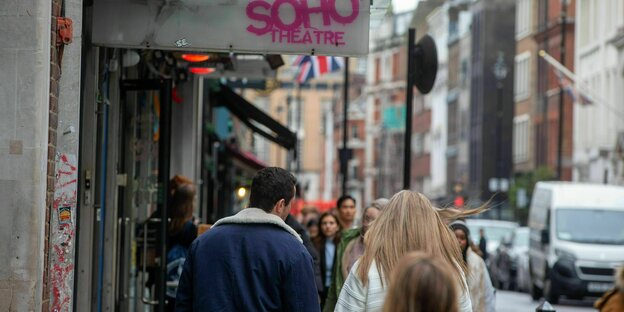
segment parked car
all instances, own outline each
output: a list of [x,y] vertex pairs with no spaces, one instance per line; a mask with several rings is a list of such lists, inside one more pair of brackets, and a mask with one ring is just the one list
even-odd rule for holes
[[624,263],[624,187],[563,182],[538,182],[534,191],[529,214],[530,239],[529,256],[529,269],[532,283],[531,296],[536,300],[543,296],[552,303],[556,303],[560,296],[576,299],[581,299],[586,296],[599,296],[614,285],[614,268]]
[[507,236],[503,238],[503,242],[499,245],[490,262],[490,269],[492,276],[492,282],[497,288],[514,290],[518,289],[523,290],[528,290],[528,281],[529,277],[528,270],[528,257],[529,235],[529,228],[525,227],[520,227],[515,229],[511,236]]
[[531,284],[530,276],[529,271],[529,239],[530,229],[527,227],[523,227],[516,229],[514,236],[514,254],[516,261],[516,282],[517,290],[524,292],[530,292]]
[[469,228],[474,243],[479,247],[479,230],[483,228],[486,240],[486,248],[488,255],[488,262],[491,257],[496,251],[502,240],[506,237],[512,237],[514,231],[518,226],[518,224],[514,222],[495,220],[481,219],[468,219],[466,222]]

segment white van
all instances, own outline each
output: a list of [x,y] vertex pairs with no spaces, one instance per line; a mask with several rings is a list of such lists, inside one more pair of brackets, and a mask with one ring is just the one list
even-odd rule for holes
[[533,193],[529,217],[530,236],[529,269],[532,285],[532,296],[536,300],[543,296],[552,303],[556,303],[560,296],[578,299],[588,296],[599,296],[614,285],[614,268],[624,264],[624,187],[564,182],[538,182]]

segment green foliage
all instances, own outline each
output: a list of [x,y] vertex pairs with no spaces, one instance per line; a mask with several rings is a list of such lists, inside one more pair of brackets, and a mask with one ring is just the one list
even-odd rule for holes
[[[536,182],[553,180],[556,175],[552,169],[545,166],[541,166],[534,170],[534,171],[517,174],[510,187],[509,196],[510,203],[515,212],[516,219],[522,224],[526,224],[529,210],[530,202]],[[519,189],[525,189],[528,200],[527,207],[518,207],[518,200],[517,195]]]

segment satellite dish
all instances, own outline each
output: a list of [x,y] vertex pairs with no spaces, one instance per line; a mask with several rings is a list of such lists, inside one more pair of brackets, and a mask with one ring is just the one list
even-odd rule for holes
[[438,65],[438,58],[436,45],[434,40],[430,35],[426,35],[415,45],[414,60],[414,68],[412,69],[414,74],[414,84],[422,94],[426,94],[430,92],[434,85],[437,73]]

